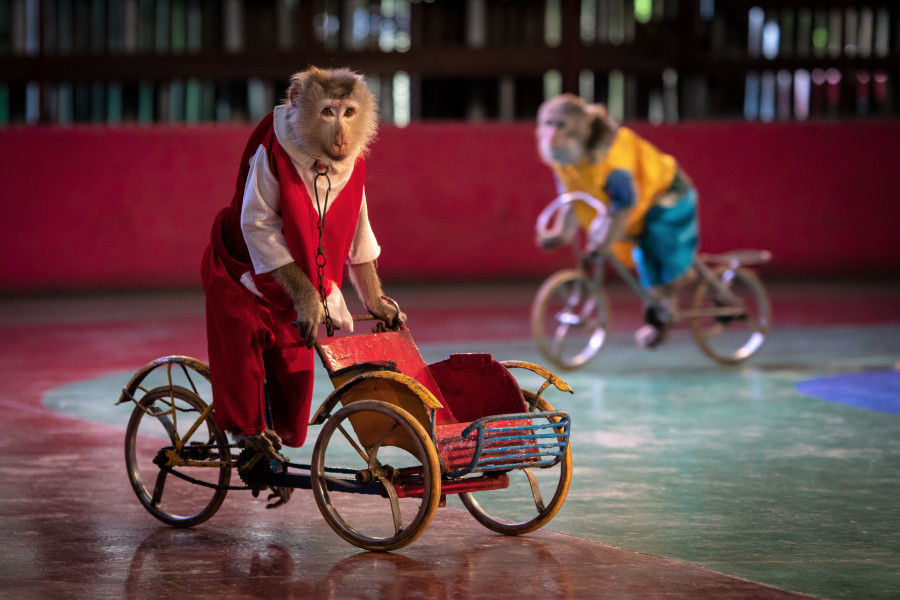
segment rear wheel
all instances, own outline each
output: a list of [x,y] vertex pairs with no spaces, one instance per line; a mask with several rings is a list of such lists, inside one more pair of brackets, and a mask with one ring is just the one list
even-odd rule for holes
[[570,370],[581,367],[593,358],[603,347],[609,325],[609,303],[607,295],[601,286],[582,271],[577,269],[558,271],[544,282],[537,293],[532,306],[531,321],[532,331],[541,354],[549,361],[561,369]]
[[704,279],[700,279],[697,284],[692,305],[691,329],[694,340],[703,352],[712,359],[723,364],[738,364],[749,358],[760,349],[765,340],[771,322],[771,308],[764,285],[750,270],[721,267],[714,270],[715,277],[727,294]]
[[[168,385],[151,389],[138,401],[127,426],[125,440],[125,458],[130,482],[140,502],[157,519],[175,527],[190,527],[206,521],[218,510],[225,498],[231,475],[230,451],[226,435],[215,425],[212,411],[206,412],[207,404],[193,391],[175,385]],[[193,482],[178,477],[173,471],[191,478]],[[176,447],[184,441],[180,451]]]
[[[572,471],[571,449],[568,445],[559,463],[552,467],[509,470],[510,486],[503,489],[458,494],[468,512],[480,523],[492,531],[508,535],[518,535],[534,531],[549,522],[560,510],[566,498],[571,481]],[[542,398],[537,401],[535,412],[554,411],[553,407]],[[526,400],[530,405],[535,396],[532,392],[523,391]],[[550,417],[551,422],[556,422],[558,418]]]

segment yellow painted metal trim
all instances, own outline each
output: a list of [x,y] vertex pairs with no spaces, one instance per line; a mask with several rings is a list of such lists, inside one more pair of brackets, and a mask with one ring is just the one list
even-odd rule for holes
[[116,403],[117,405],[131,400],[134,392],[150,372],[164,365],[179,365],[190,369],[198,373],[208,381],[209,379],[209,367],[204,363],[196,359],[190,357],[177,355],[173,355],[159,358],[147,364],[140,369],[136,373],[125,387],[122,394]]
[[409,389],[413,394],[419,398],[428,409],[438,409],[443,408],[441,404],[430,391],[410,376],[398,372],[386,371],[372,371],[361,374],[340,385],[333,391],[319,407],[310,421],[310,425],[319,425],[324,423],[330,413],[332,408],[341,401],[341,397],[347,392],[358,385],[369,380],[385,380],[399,383]]
[[184,445],[188,443],[193,435],[200,425],[204,423],[211,413],[213,408],[212,402],[204,410],[187,432],[182,438],[176,441],[176,450],[181,451]]
[[542,377],[561,391],[574,394],[573,390],[565,381],[549,370],[539,365],[525,361],[510,360],[501,362],[506,368],[522,368],[534,372]]

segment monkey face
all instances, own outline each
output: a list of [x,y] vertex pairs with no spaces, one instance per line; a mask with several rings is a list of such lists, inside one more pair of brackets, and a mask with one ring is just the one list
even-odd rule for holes
[[540,108],[536,133],[539,153],[546,163],[576,164],[584,158],[586,151],[586,144],[590,131],[590,125],[586,118],[578,114],[562,103],[550,101]]
[[285,103],[291,107],[290,115],[292,143],[310,156],[329,162],[352,161],[361,152],[365,152],[377,129],[377,109],[374,96],[366,89],[364,77],[346,69],[328,70],[311,67],[305,71],[293,75]]
[[320,121],[323,134],[320,139],[322,152],[333,161],[341,161],[348,157],[350,153],[357,149],[358,142],[353,145],[351,132],[355,132],[356,126],[356,121],[359,111],[359,104],[353,100],[345,99],[323,99],[317,103],[317,117]]

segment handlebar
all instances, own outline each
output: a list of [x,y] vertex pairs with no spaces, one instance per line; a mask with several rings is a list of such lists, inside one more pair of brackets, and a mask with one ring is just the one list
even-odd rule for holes
[[567,212],[571,210],[571,204],[577,201],[583,202],[594,209],[596,213],[586,231],[588,244],[597,244],[606,238],[610,224],[609,212],[605,204],[593,196],[585,192],[576,191],[563,193],[550,202],[540,213],[536,221],[535,229],[540,239],[554,238],[564,233],[564,223]]
[[[354,322],[373,321],[382,321],[376,326],[375,331],[396,331],[405,328],[405,321],[399,317],[403,314],[397,302],[392,298],[385,296],[381,296],[381,298],[391,304],[397,311],[397,325],[394,327],[388,327],[382,319],[370,313],[355,315],[350,316]],[[298,328],[298,321],[292,321],[291,325]]]

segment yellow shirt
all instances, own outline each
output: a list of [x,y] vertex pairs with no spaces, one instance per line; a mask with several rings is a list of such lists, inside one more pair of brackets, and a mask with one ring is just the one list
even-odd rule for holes
[[[602,162],[594,164],[586,158],[576,165],[554,165],[554,170],[566,191],[582,191],[590,194],[610,207],[610,200],[604,188],[608,177],[612,171],[623,169],[632,174],[636,188],[637,200],[627,223],[626,235],[635,236],[642,234],[644,217],[649,209],[655,204],[657,197],[666,192],[673,182],[677,169],[675,158],[662,152],[628,128],[622,127],[617,130],[615,139],[607,155]],[[596,211],[584,203],[579,201],[573,206],[580,225],[588,227]]]

